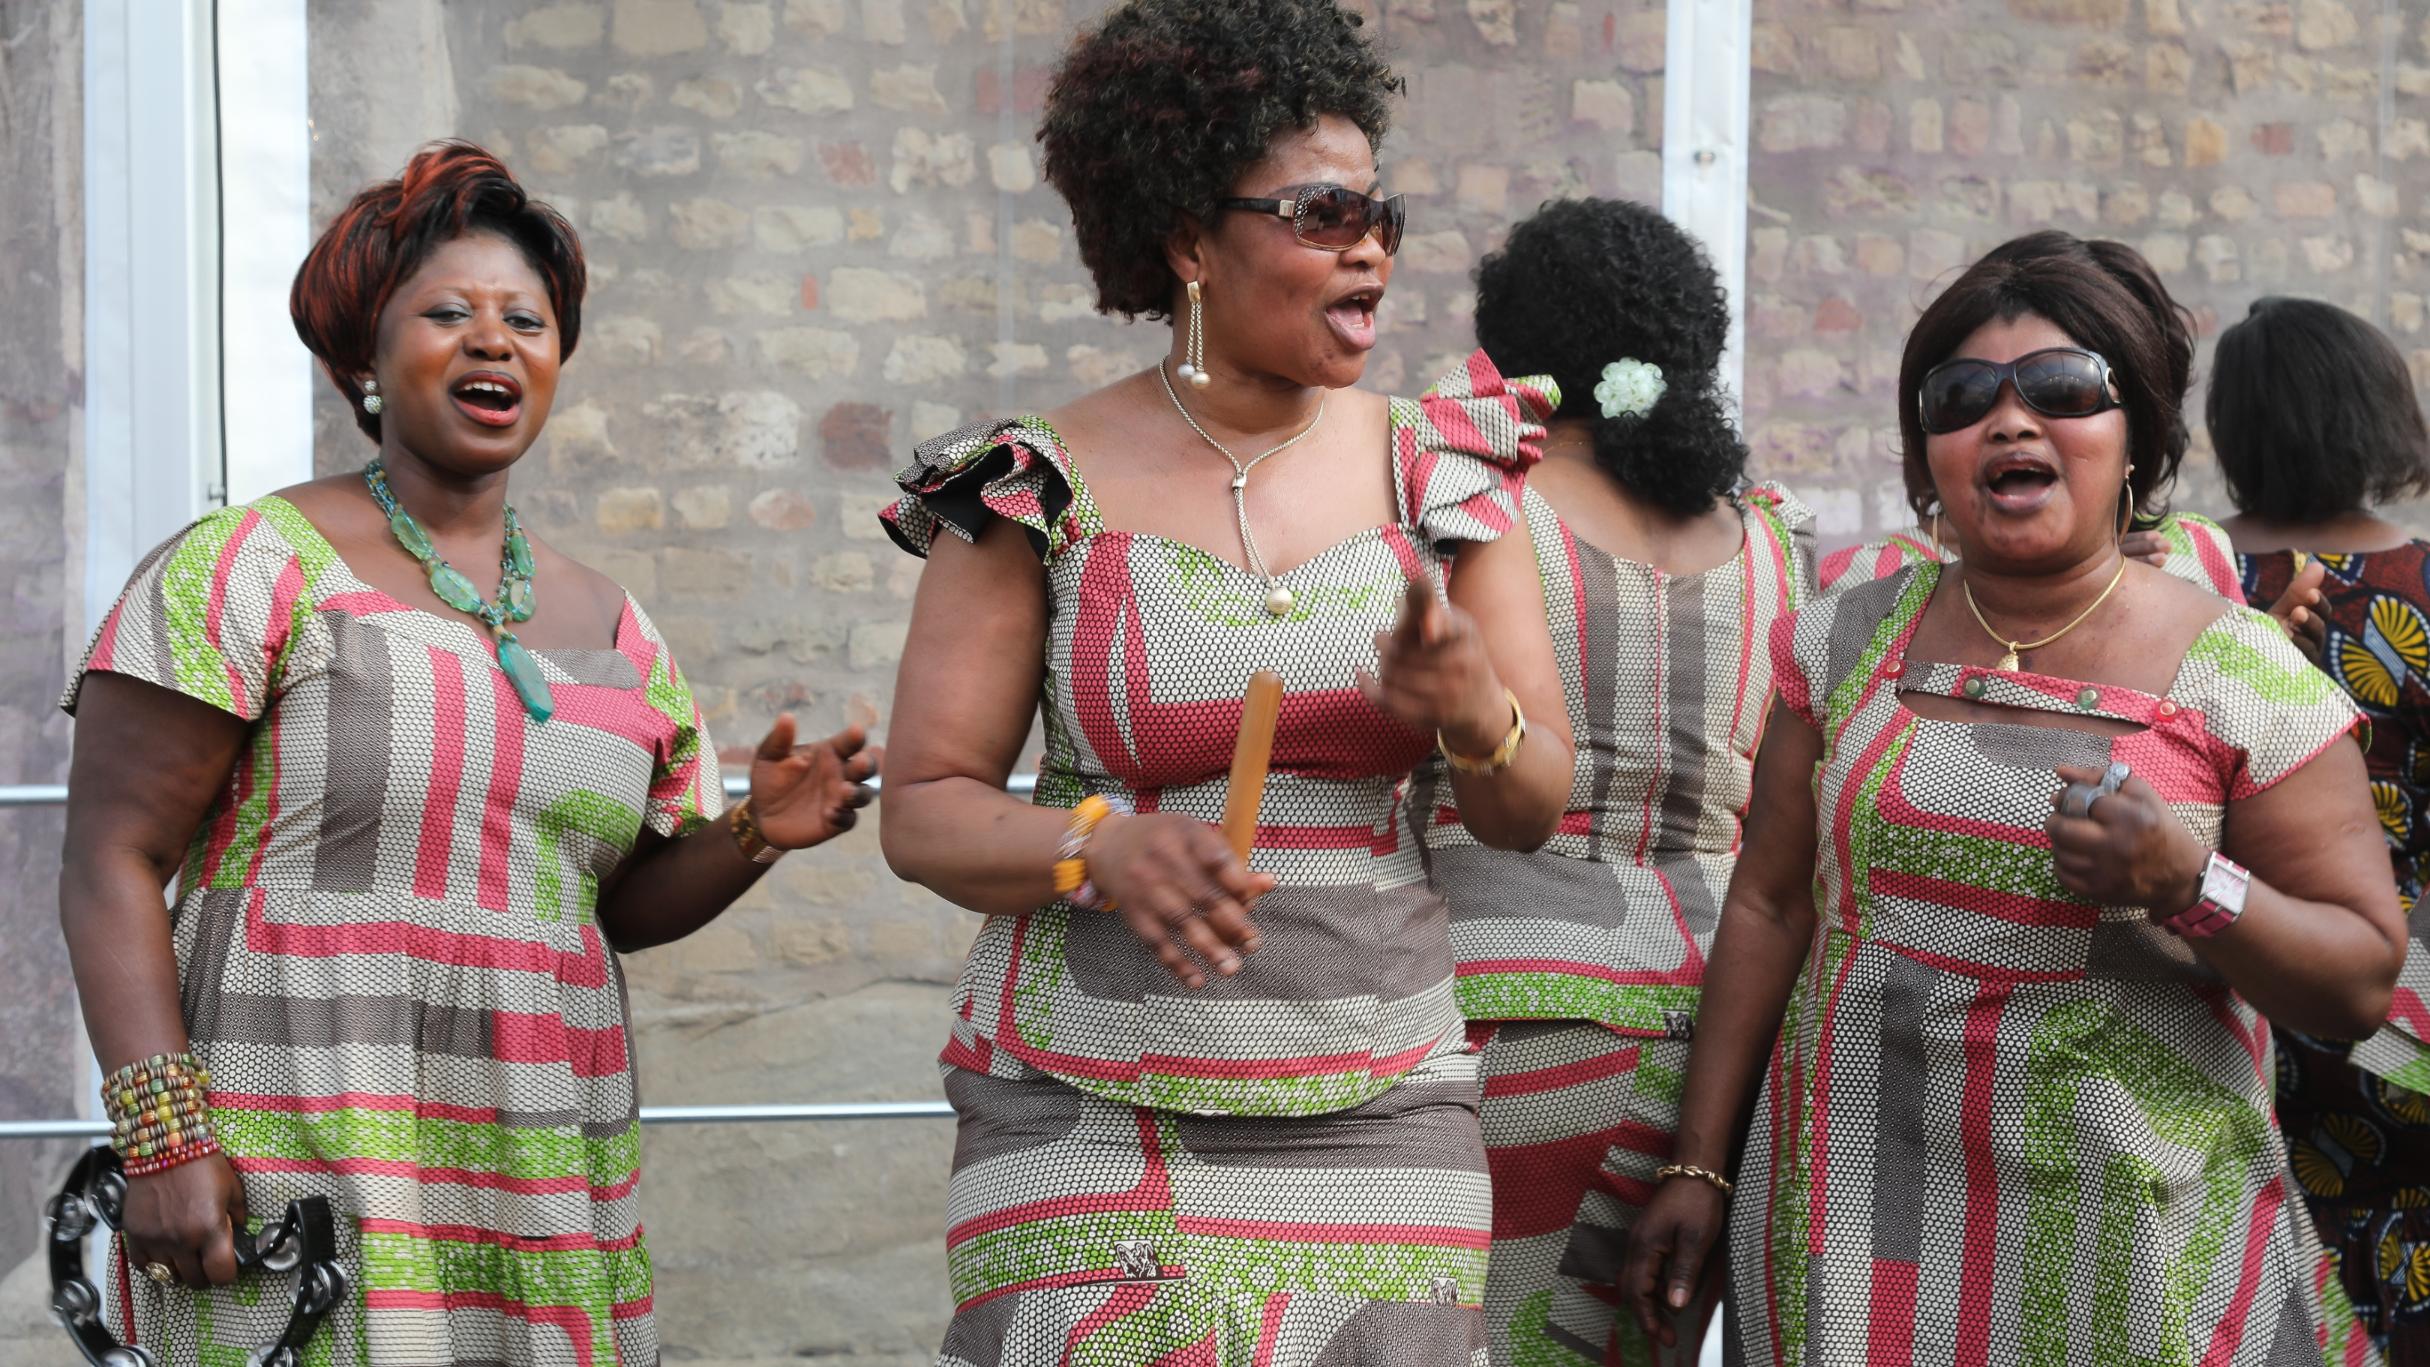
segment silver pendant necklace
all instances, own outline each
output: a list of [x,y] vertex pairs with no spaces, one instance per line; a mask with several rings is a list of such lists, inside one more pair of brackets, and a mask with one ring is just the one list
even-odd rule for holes
[[1236,473],[1231,486],[1242,543],[1253,573],[1267,583],[1266,612],[1275,619],[1288,616],[1295,604],[1295,596],[1268,571],[1252,533],[1245,509],[1245,490],[1250,472],[1265,460],[1293,446],[1314,432],[1324,417],[1326,398],[1321,396],[1316,414],[1306,428],[1244,464],[1231,451],[1207,432],[1190,413],[1177,394],[1161,359],[1156,367],[1166,395],[1192,430],[1227,459]]

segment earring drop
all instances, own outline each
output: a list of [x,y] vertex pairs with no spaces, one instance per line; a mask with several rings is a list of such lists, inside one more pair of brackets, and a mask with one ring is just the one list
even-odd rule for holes
[[366,414],[376,416],[380,414],[385,404],[379,393],[376,379],[367,379],[362,382],[363,396],[361,400],[361,407]]
[[1190,312],[1186,323],[1185,360],[1175,369],[1180,378],[1194,388],[1203,389],[1212,384],[1212,378],[1204,367],[1201,285],[1193,279],[1185,283]]

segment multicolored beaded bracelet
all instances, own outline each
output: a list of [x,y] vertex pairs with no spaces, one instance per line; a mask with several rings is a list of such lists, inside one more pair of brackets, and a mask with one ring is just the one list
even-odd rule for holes
[[112,1145],[132,1177],[154,1173],[220,1152],[210,1118],[207,1090],[211,1075],[190,1053],[158,1054],[116,1070],[102,1085],[103,1100],[112,1122]]

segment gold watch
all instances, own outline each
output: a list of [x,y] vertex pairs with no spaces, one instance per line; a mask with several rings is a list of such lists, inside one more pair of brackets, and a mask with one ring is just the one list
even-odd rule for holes
[[1436,734],[1437,746],[1450,768],[1459,773],[1481,775],[1498,772],[1511,764],[1527,732],[1526,718],[1514,691],[1505,688],[1505,696],[1512,711],[1512,724],[1510,730],[1490,754],[1480,759],[1463,756],[1446,744],[1440,730]]
[[765,866],[775,863],[786,852],[767,841],[757,825],[752,809],[752,799],[747,796],[726,813],[727,823],[741,853],[752,863]]

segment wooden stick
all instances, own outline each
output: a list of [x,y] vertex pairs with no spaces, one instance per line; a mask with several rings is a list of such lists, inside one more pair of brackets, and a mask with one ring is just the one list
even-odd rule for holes
[[1262,669],[1251,676],[1245,692],[1241,723],[1230,772],[1226,805],[1222,825],[1228,843],[1244,866],[1248,863],[1254,841],[1263,789],[1266,783],[1284,686],[1278,673]]

